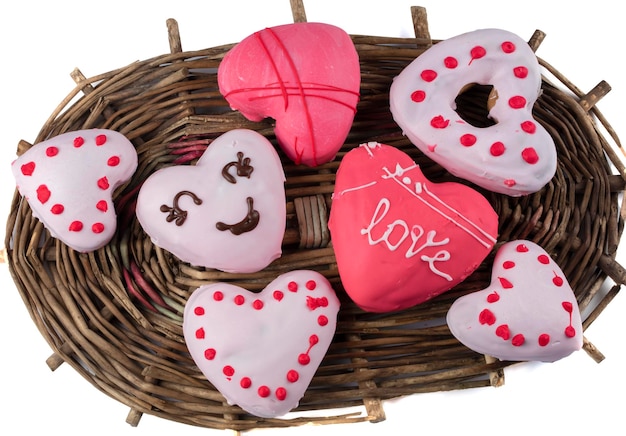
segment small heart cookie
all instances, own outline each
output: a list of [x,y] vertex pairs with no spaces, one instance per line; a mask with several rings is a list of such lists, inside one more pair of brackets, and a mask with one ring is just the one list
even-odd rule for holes
[[255,272],[264,268],[281,255],[283,238],[286,224],[285,177],[281,163],[274,147],[265,137],[254,131],[245,129],[234,129],[222,135],[212,142],[195,165],[185,165],[162,168],[148,177],[140,189],[137,202],[136,215],[145,232],[150,236],[154,244],[174,254],[180,259],[193,265],[219,269],[228,272]]
[[276,120],[275,133],[279,144],[288,157],[297,164],[315,166],[331,161],[343,144],[352,125],[360,92],[360,68],[358,55],[349,35],[338,27],[321,23],[295,23],[263,29],[244,39],[226,54],[218,69],[218,82],[220,91],[233,109],[238,110],[249,120],[258,121],[268,117]]
[[136,170],[138,161],[136,150],[130,141],[120,133],[104,129],[91,129],[65,133],[36,144],[12,163],[12,170],[19,191],[26,199],[31,207],[33,215],[40,220],[53,236],[78,252],[90,252],[107,244],[116,232],[117,223],[112,194],[116,188],[128,180]]
[[297,406],[328,349],[335,332],[339,301],[328,280],[315,271],[297,270],[279,276],[259,293],[253,293],[232,284],[220,283],[202,286],[191,295],[184,309],[183,331],[186,343],[192,357],[203,374],[224,396],[229,404],[236,404],[253,415],[268,418],[284,415]]
[[447,315],[447,322],[452,333],[458,340],[472,350],[493,356],[501,360],[516,361],[539,361],[552,362],[565,357],[582,347],[583,339],[582,323],[576,298],[562,271],[550,256],[538,245],[530,241],[516,240],[504,244],[495,255],[491,284],[488,288],[459,298],[452,304]]

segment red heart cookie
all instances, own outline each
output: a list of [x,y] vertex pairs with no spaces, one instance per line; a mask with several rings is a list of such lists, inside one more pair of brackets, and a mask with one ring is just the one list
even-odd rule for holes
[[467,347],[475,351],[509,361],[539,361],[552,362],[567,356],[582,347],[583,337],[581,317],[575,296],[561,269],[540,246],[530,241],[518,240],[506,243],[498,251],[494,260],[491,284],[488,288],[459,298],[453,303],[447,315],[447,321],[452,334]]
[[117,223],[112,194],[117,187],[129,179],[136,169],[138,160],[135,148],[126,137],[115,131],[100,129],[91,129],[65,133],[36,144],[13,162],[12,169],[19,191],[28,201],[33,213],[55,237],[79,252],[93,251],[107,244],[114,235]]
[[298,270],[286,273],[278,277],[259,293],[253,293],[232,284],[220,283],[203,286],[194,291],[185,306],[183,328],[186,343],[192,357],[204,375],[224,396],[229,404],[236,404],[251,414],[262,417],[277,417],[285,414],[297,406],[328,349],[335,332],[339,302],[328,280],[315,271]]
[[337,173],[329,224],[339,272],[346,291],[358,306],[370,312],[387,312],[407,308],[430,299],[448,290],[463,280],[478,267],[496,242],[498,217],[486,199],[472,188],[456,183],[430,183],[409,155],[391,146],[369,142],[345,154]]
[[248,119],[256,122],[270,116],[276,120],[275,133],[279,144],[294,163],[315,166],[331,161],[345,140],[351,127],[359,97],[360,79],[360,68],[358,55],[349,35],[337,27],[320,23],[295,23],[261,30],[244,39],[226,54],[218,69],[219,89],[233,109],[238,110]]

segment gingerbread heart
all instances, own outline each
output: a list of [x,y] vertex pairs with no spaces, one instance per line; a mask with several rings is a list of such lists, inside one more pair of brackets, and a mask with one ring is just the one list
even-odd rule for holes
[[337,173],[329,224],[339,272],[346,291],[358,306],[370,312],[386,312],[404,309],[428,300],[448,290],[463,280],[475,270],[491,250],[496,241],[498,222],[497,214],[481,194],[469,187],[456,183],[431,183],[407,154],[393,147],[377,143],[367,143],[345,154]]
[[114,235],[117,225],[116,214],[112,198],[115,189],[129,179],[136,170],[138,160],[135,148],[125,136],[115,131],[103,129],[91,129],[65,133],[36,144],[12,163],[12,170],[19,191],[27,200],[34,216],[38,218],[53,236],[78,252],[90,252],[107,244]]
[[447,321],[452,334],[467,347],[475,351],[509,361],[539,361],[552,362],[565,357],[582,347],[583,339],[582,323],[576,298],[563,272],[550,256],[538,245],[530,241],[516,240],[504,244],[498,251],[494,260],[491,284],[488,288],[459,298],[452,304],[447,315]]
[[236,404],[253,415],[269,418],[283,415],[297,406],[327,351],[335,332],[339,302],[329,282],[320,274],[314,271],[298,270],[280,275],[259,293],[253,293],[232,284],[220,283],[202,286],[191,295],[184,309],[183,328],[186,344],[194,361],[205,376],[224,396],[229,404]]
[[268,117],[276,119],[275,132],[279,145],[294,163],[315,166],[331,161],[343,144],[351,127],[359,97],[360,79],[360,68],[358,55],[349,35],[341,29],[331,25],[320,23],[294,23],[261,30],[244,39],[226,54],[218,69],[218,82],[220,91],[233,109],[238,110],[249,120],[258,121]]
[[137,202],[136,215],[145,232],[150,236],[154,244],[173,253],[180,259],[193,265],[214,268],[229,272],[255,272],[261,270],[281,255],[281,247],[286,224],[286,206],[284,186],[285,177],[280,160],[272,144],[259,133],[244,129],[235,129],[224,134],[212,142],[195,165],[175,166],[160,169],[148,177],[140,189]]

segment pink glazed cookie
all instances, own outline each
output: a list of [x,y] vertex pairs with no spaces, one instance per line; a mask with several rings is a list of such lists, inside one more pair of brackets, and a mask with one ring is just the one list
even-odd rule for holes
[[285,178],[281,163],[274,147],[265,137],[252,130],[236,129],[225,133],[212,142],[195,165],[185,165],[162,168],[148,177],[140,189],[137,202],[136,215],[145,232],[150,236],[154,244],[171,252],[183,261],[199,266],[217,269],[228,272],[255,272],[264,268],[281,255],[281,247],[286,224]]
[[268,117],[276,119],[275,132],[279,144],[288,157],[297,164],[315,166],[331,161],[343,144],[352,125],[360,92],[360,68],[358,55],[349,35],[340,28],[322,23],[294,23],[261,30],[244,39],[226,54],[218,69],[218,79],[219,89],[233,109],[238,110],[249,120],[258,121]]
[[367,143],[350,151],[343,158],[337,174],[329,222],[329,227],[340,276],[346,291],[355,303],[365,310],[373,312],[388,312],[404,309],[426,301],[450,289],[471,274],[481,263],[495,244],[498,230],[498,217],[489,203],[481,194],[469,187],[456,183],[431,183],[407,154],[393,147],[377,143]]
[[488,288],[459,298],[452,305],[447,315],[447,321],[452,334],[467,347],[480,353],[493,356],[501,360],[516,361],[539,361],[552,362],[565,357],[582,347],[583,339],[582,323],[576,298],[567,280],[558,265],[540,246],[530,241],[519,240],[506,243],[498,251],[494,260],[491,284]]
[[[532,109],[540,91],[541,75],[537,58],[527,43],[512,33],[497,29],[484,29],[463,34],[435,44],[412,62],[394,79],[390,91],[390,105],[394,119],[414,145],[453,174],[492,191],[512,196],[520,196],[538,191],[551,180],[555,173],[557,159],[554,141],[544,127],[533,118]],[[476,127],[463,120],[456,110],[455,98],[470,84],[492,85],[498,97],[488,116],[497,123],[489,127]]]
[[253,293],[232,284],[218,283],[199,287],[189,298],[184,311],[183,331],[186,343],[192,357],[204,375],[222,394],[231,405],[235,404],[253,415],[268,418],[284,415],[298,405],[327,351],[335,332],[339,302],[328,280],[315,271],[297,270],[279,276],[259,293]]
[[53,236],[75,250],[81,252],[91,252],[107,244],[114,235],[117,225],[116,213],[112,198],[114,190],[129,179],[137,169],[138,158],[134,147],[126,137],[116,131],[101,129],[91,129],[65,133],[36,144],[12,163],[12,170],[19,191],[27,200],[34,216],[40,220]]

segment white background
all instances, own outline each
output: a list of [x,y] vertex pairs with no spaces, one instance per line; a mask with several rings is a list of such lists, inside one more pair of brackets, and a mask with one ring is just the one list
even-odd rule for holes
[[[174,17],[179,23],[184,50],[194,50],[237,41],[262,28],[293,21],[288,0],[258,1],[160,1],[140,2],[112,0],[104,2],[72,1],[34,2],[23,0],[0,4],[2,61],[0,106],[1,182],[0,215],[6,218],[15,185],[9,169],[19,139],[33,142],[42,124],[75,85],[68,74],[77,66],[89,77],[169,51],[165,20]],[[525,364],[507,370],[505,387],[446,393],[424,394],[385,403],[386,422],[248,432],[254,434],[307,435],[357,433],[361,435],[398,434],[583,434],[614,435],[623,432],[626,355],[622,321],[626,312],[626,297],[623,290],[584,335],[607,357],[598,365],[582,350],[554,364]],[[327,0],[309,0],[305,3],[308,21],[321,21],[340,26],[350,34],[413,36],[409,6],[418,4],[427,8],[431,37],[441,39],[483,27],[501,27],[528,39],[537,28],[548,35],[537,52],[585,92],[604,78],[614,89],[597,105],[618,132],[626,139],[626,120],[622,112],[626,94],[626,75],[623,69],[625,37],[623,17],[617,8],[620,3],[606,0],[557,2],[529,0],[513,2],[497,1],[429,1],[386,0],[377,2]],[[52,434],[179,435],[218,435],[231,433],[192,427],[145,415],[136,429],[124,422],[129,408],[97,390],[65,364],[52,373],[44,362],[51,352],[30,318],[4,264],[0,265],[1,291],[0,339],[3,349],[0,364],[4,405],[0,410],[0,434]]]

